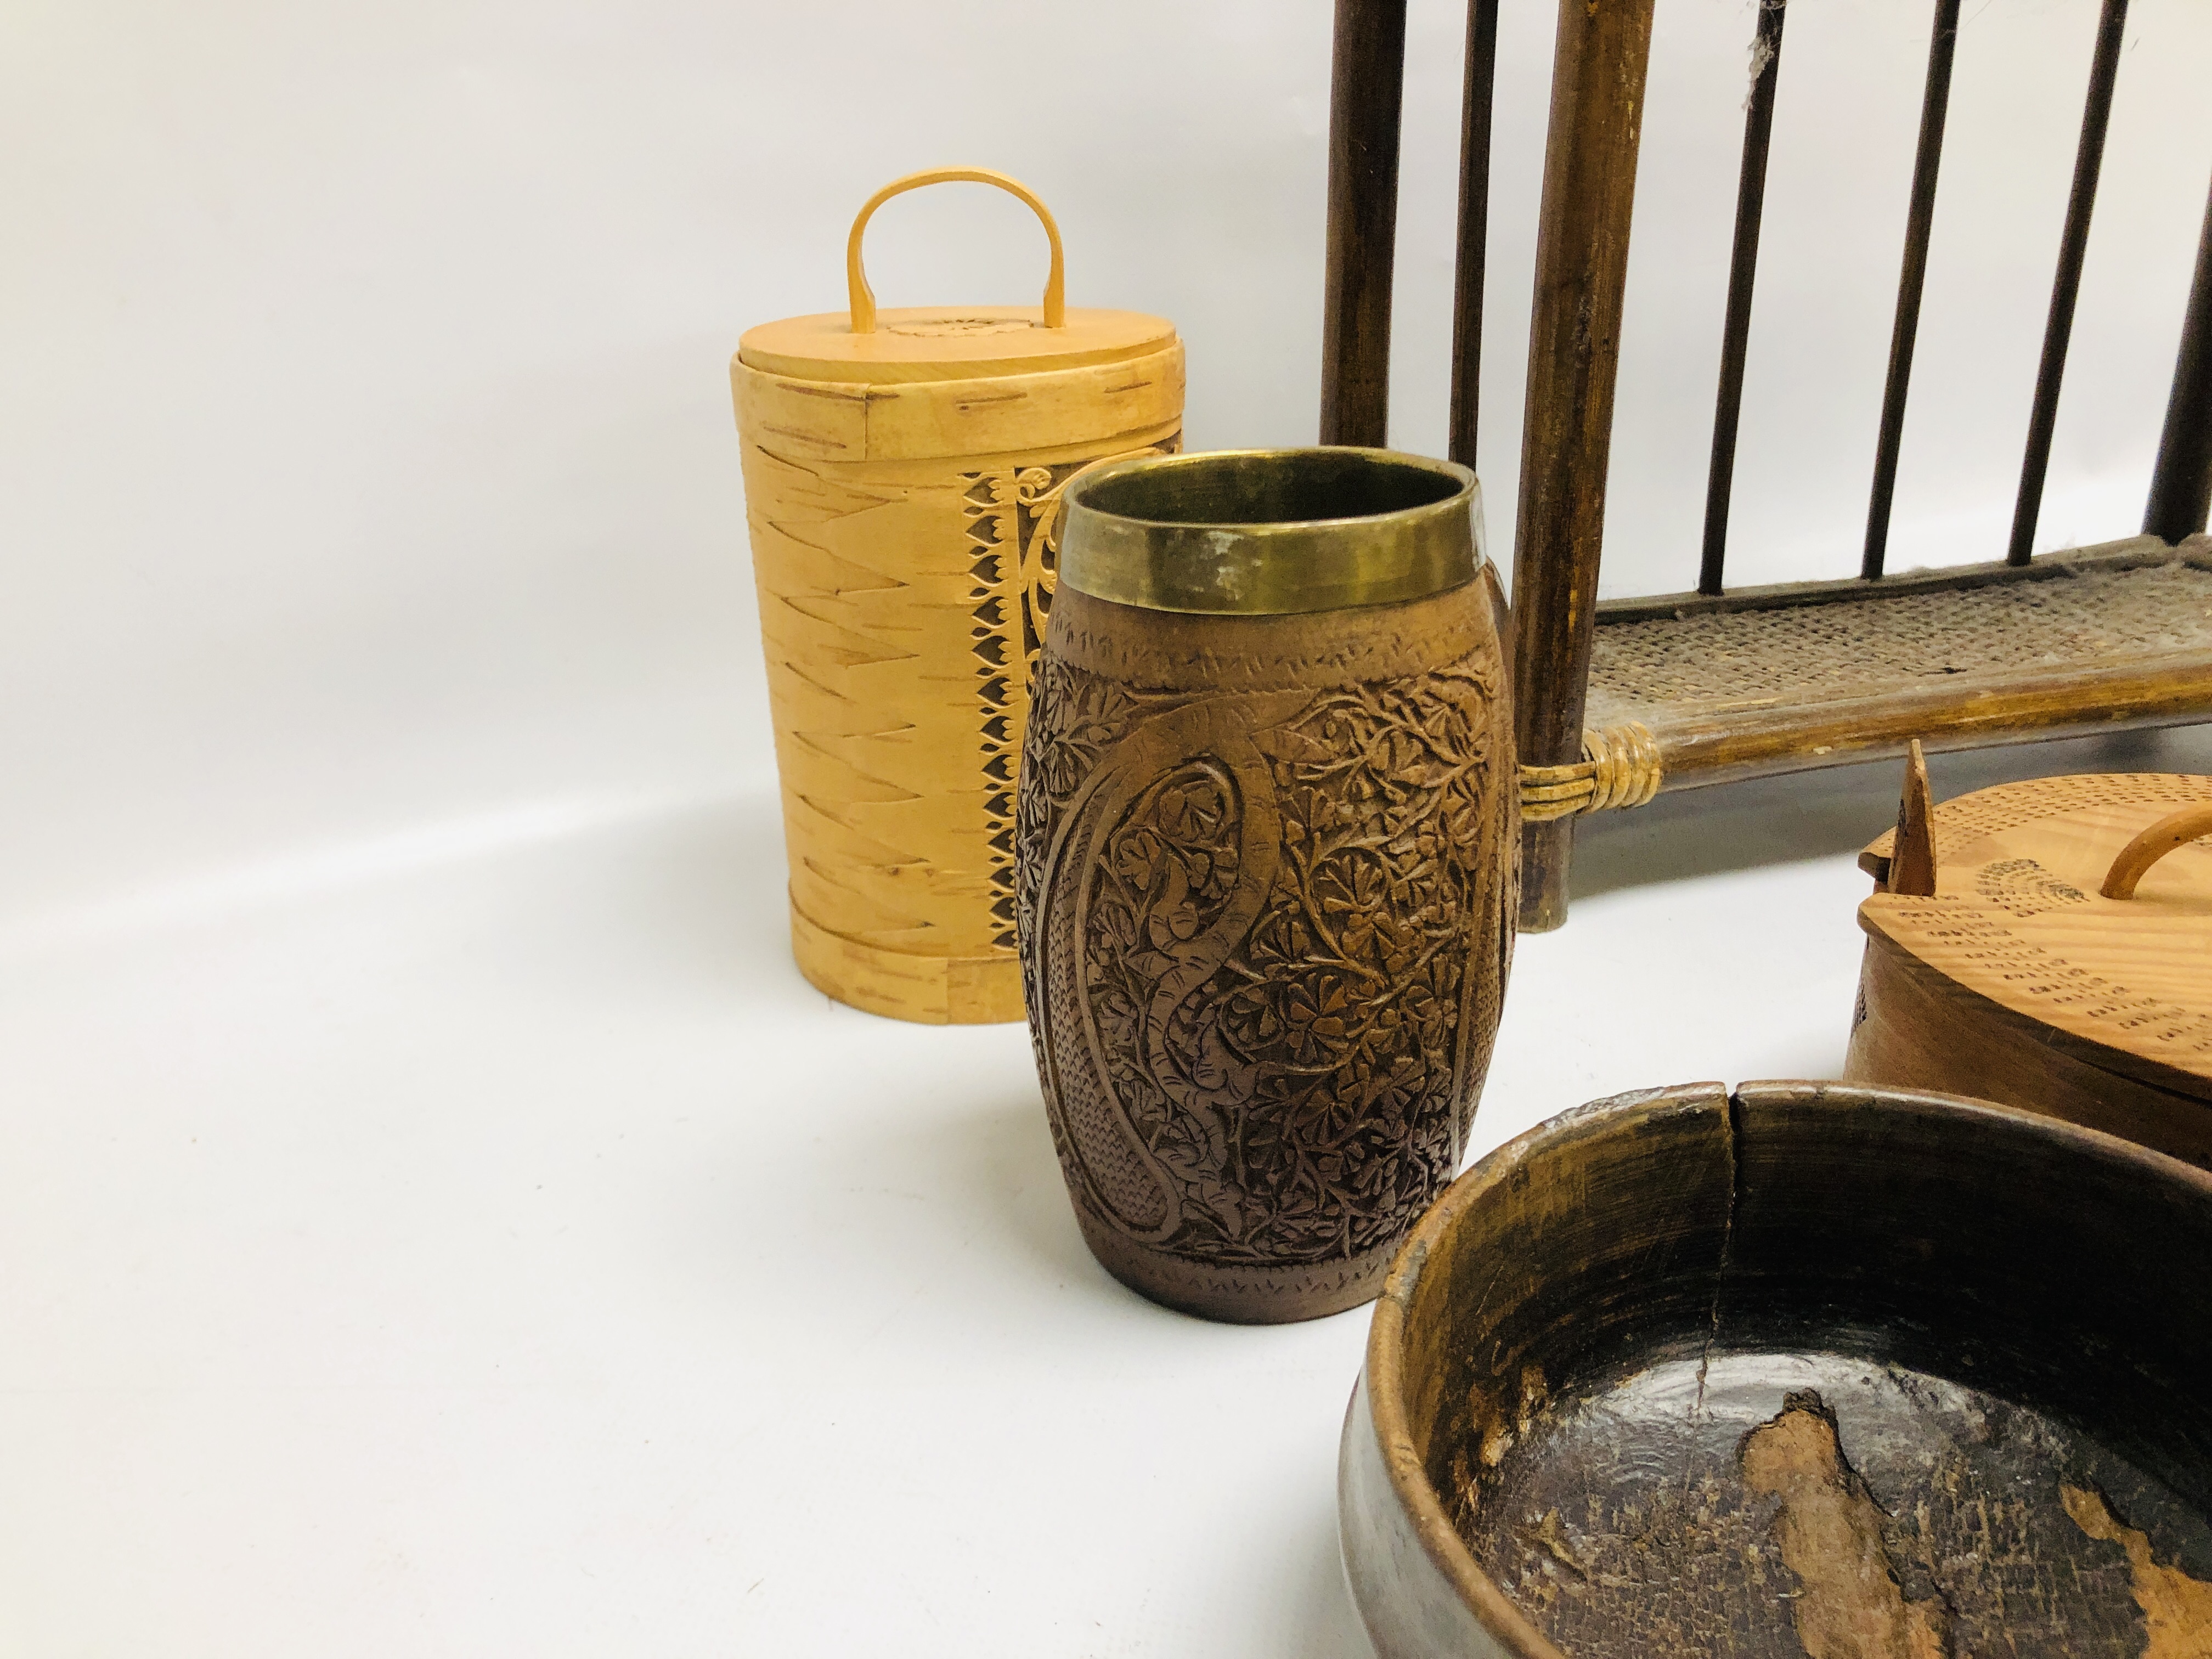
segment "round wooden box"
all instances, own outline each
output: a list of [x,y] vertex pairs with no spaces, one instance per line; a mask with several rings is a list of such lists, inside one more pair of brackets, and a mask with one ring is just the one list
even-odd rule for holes
[[[1073,477],[1101,461],[1180,445],[1184,350],[1170,322],[1139,313],[1066,307],[1059,232],[1041,201],[1014,180],[979,169],[942,169],[896,180],[862,207],[848,241],[848,311],[767,323],[743,335],[732,374],[784,811],[794,954],[808,980],[841,1002],[891,1017],[937,1024],[1019,1020],[1024,1012],[1014,933],[1014,795],[1033,667],[1053,590],[1059,495]],[[1036,210],[1050,240],[1050,274],[1042,305],[877,309],[860,264],[861,235],[876,207],[901,191],[946,179],[994,183]]]
[[1868,939],[1844,1076],[1854,1082],[1942,1091],[2000,1102],[2107,1131],[2212,1169],[2212,847],[2195,838],[2212,831],[2212,777],[2124,774],[2063,776],[2000,786],[1929,806],[1923,772],[1910,769],[1900,827],[1870,845],[1860,861],[1883,884],[1857,912]]

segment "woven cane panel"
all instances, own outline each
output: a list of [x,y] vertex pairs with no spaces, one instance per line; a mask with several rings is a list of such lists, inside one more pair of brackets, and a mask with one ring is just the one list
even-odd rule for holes
[[1594,724],[1733,707],[1862,697],[1963,675],[2091,665],[2104,659],[2133,659],[2212,647],[2212,572],[2176,562],[1979,587],[1752,611],[1707,613],[1601,626],[1595,631],[1589,687]]

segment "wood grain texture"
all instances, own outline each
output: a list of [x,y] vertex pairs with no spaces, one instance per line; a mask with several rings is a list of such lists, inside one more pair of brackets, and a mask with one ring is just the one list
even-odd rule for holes
[[1969,991],[1882,937],[1867,941],[1843,1078],[1851,1083],[1964,1095],[2021,1108],[2124,1138],[2203,1168],[2212,1169],[2212,1105],[2198,1097],[2100,1065],[2095,1050],[2064,1042],[2051,1027]]
[[[1522,928],[1546,931],[1565,922],[1574,819],[1582,811],[1634,801],[1567,803],[1559,786],[1586,744],[1595,754],[1647,735],[1657,749],[1663,789],[1694,787],[1899,754],[1916,734],[1933,750],[2199,720],[2212,714],[2212,629],[2175,645],[2131,640],[2093,647],[2066,626],[2036,628],[2030,604],[1955,659],[1900,671],[1850,660],[1856,647],[1874,656],[1947,611],[1972,621],[1978,592],[2006,576],[2035,583],[2097,568],[2117,581],[2121,550],[2147,567],[2179,551],[2190,568],[2212,573],[2201,538],[2212,489],[2212,212],[2209,209],[2142,543],[2027,559],[2120,33],[2124,0],[2106,0],[2009,562],[1885,579],[1886,550],[1960,19],[1959,0],[1935,0],[1919,138],[1860,580],[1722,592],[1740,381],[1744,359],[1784,3],[1768,0],[1759,9],[1698,592],[1596,604],[1620,317],[1651,15],[1648,0],[1564,0],[1559,9],[1530,344],[1515,580],[1516,741],[1533,783],[1523,836]],[[2212,611],[2203,598],[2149,577],[2116,585],[2159,592],[2113,598],[2132,622],[2151,609],[2196,625]],[[1814,672],[1754,672],[1735,695],[1676,697],[1662,683],[1688,665],[1773,671],[1784,660]],[[1803,635],[1826,632],[1828,649],[1805,653]],[[2035,649],[2008,653],[1998,643],[2008,634]],[[1480,289],[1462,260],[1462,294]]]
[[1407,0],[1335,0],[1330,104],[1320,444],[1380,447],[1387,443],[1389,356]]
[[926,1024],[1011,1021],[1024,1013],[1013,936],[1013,796],[1031,672],[1054,586],[1050,530],[1060,489],[1089,464],[1121,454],[1178,446],[1182,399],[1182,350],[1179,343],[1141,359],[1051,372],[886,386],[800,380],[732,364],[789,860],[794,954],[810,981],[841,1002]]
[[2115,857],[2100,889],[2101,897],[2123,901],[2133,898],[2142,877],[2162,858],[2212,833],[2212,803],[2182,809],[2157,820],[2136,834]]
[[2138,832],[2185,805],[2212,801],[2212,778],[2177,775],[2166,780],[2165,799],[2151,799],[2133,775],[2104,789],[2100,775],[2001,785],[1936,806],[1937,862],[1933,896],[1877,892],[1860,907],[1861,925],[1967,989],[2044,1025],[2111,1068],[2212,1099],[2212,846],[2185,845],[2151,868],[2130,899],[2107,899],[2098,890],[2117,857]]
[[2170,1265],[2212,1254],[2212,1174],[2071,1126],[1961,1100],[1831,1084],[1774,1083],[1644,1091],[1561,1115],[1485,1158],[1422,1219],[1382,1291],[1340,1457],[1340,1515],[1349,1583],[1382,1658],[1919,1659],[2002,1653],[2076,1658],[2203,1651],[2212,1632],[2212,1415],[2200,1378],[2212,1361],[2212,1291]]
[[1448,451],[1449,459],[1473,470],[1477,464],[1497,44],[1499,0],[1469,0],[1464,54]]
[[[2115,899],[2099,889],[2146,828],[2211,822],[2212,778],[2154,775],[2093,775],[2001,786],[1936,805],[1931,816],[1935,875],[1932,895],[1879,891],[1861,906],[1860,922],[1869,939],[1844,1075],[1853,1081],[1972,1094],[2116,1133],[2212,1168],[2212,846],[2167,837],[2166,855],[2142,864],[2131,896]],[[1865,860],[1899,883],[1893,835],[1869,847]]]
[[[1652,15],[1651,0],[1567,1],[1560,6],[1537,247],[1515,562],[1516,742],[1523,763],[1552,767],[1579,760],[1601,542],[1620,324]],[[1564,921],[1571,819],[1525,829],[1522,927],[1541,932]]]
[[1487,586],[1474,582],[1428,599],[1287,616],[1206,616],[1139,610],[1060,588],[1036,684],[1019,803],[1020,934],[1039,1070],[1060,1161],[1086,1240],[1108,1269],[1149,1297],[1209,1317],[1258,1322],[1315,1317],[1368,1299],[1401,1237],[1455,1170],[1488,1059],[1510,954],[1515,811],[1508,697]]
[[1910,744],[1889,862],[1882,881],[1886,891],[1900,896],[1930,896],[1936,892],[1936,868],[1931,820],[1932,805],[1924,756],[1919,741],[1914,738]]
[[[1963,848],[1987,835],[2044,816],[2118,802],[2139,803],[2155,814],[2203,799],[2198,780],[2192,775],[2160,773],[2105,773],[2058,775],[2035,781],[2033,794],[2016,794],[2008,787],[1971,793],[1931,809],[1930,823],[1939,861],[1955,860]],[[1858,865],[1879,883],[1885,879],[1882,872],[1893,850],[1893,830],[1885,830],[1860,852]]]

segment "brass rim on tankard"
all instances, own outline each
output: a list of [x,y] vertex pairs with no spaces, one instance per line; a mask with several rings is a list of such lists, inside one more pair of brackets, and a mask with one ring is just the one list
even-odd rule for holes
[[1099,465],[1067,485],[1060,539],[1057,582],[1098,599],[1152,610],[1204,614],[1282,615],[1418,599],[1473,581],[1483,562],[1480,489],[1474,472],[1455,464],[1381,449],[1317,447],[1143,456]]

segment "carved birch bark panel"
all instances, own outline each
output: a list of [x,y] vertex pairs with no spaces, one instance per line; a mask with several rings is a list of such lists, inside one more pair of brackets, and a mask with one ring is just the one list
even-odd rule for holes
[[1013,798],[1031,675],[1053,591],[1052,534],[1060,488],[1079,470],[1103,459],[1179,445],[1183,359],[1180,343],[1133,362],[966,380],[890,386],[805,381],[732,364],[789,861],[794,951],[803,973],[828,995],[872,1012],[932,1024],[1018,1020],[1024,1012],[1014,938]]

